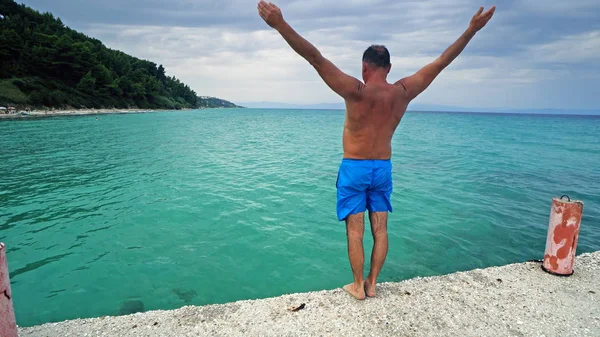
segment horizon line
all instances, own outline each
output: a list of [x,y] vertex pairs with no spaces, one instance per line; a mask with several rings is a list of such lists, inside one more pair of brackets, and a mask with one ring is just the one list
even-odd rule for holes
[[[566,116],[575,117],[579,116],[582,117],[591,116],[600,117],[600,110],[588,109],[569,110],[565,109],[539,109],[540,110],[548,110],[563,111],[563,112],[552,113],[542,112],[537,113],[533,111],[538,110],[538,109],[515,109],[512,111],[482,111],[442,110],[409,109],[405,112],[418,113],[437,113],[476,114],[499,115],[524,115],[547,116]],[[244,107],[244,109],[276,110],[308,110],[331,111],[346,111],[342,108],[321,108],[299,107],[295,108],[291,107],[282,108],[272,107]],[[586,114],[576,113],[576,111],[594,112],[592,114]],[[564,111],[573,111],[575,113],[564,113]]]
[[[521,111],[542,110],[565,111],[589,111],[600,112],[600,107],[596,108],[565,108],[545,107],[523,108],[499,107],[496,108],[492,107],[482,108],[484,107],[478,107],[458,106],[429,103],[413,103],[414,105],[429,106],[435,109],[442,109],[438,111],[448,111],[443,109],[470,110],[502,111]],[[283,102],[261,101],[240,101],[234,104],[242,105],[245,104],[253,104],[284,105],[307,109],[314,109],[313,106],[339,105],[343,105],[343,102],[333,102],[311,103],[289,103]]]

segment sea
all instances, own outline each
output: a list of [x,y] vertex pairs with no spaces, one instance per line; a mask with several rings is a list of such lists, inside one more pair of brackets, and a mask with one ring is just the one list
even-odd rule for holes
[[[336,177],[341,160],[344,110],[213,109],[204,110],[80,116],[0,121],[0,240],[6,244],[14,306],[18,325],[27,326],[73,319],[272,297],[288,294],[337,288],[353,280],[346,249],[345,225],[336,218]],[[379,281],[390,282],[539,259],[544,253],[552,198],[564,196],[585,202],[577,254],[600,250],[600,116],[575,116],[425,112],[407,112],[392,141],[394,190],[388,228],[391,247]],[[368,224],[364,235],[367,269],[372,241]]]

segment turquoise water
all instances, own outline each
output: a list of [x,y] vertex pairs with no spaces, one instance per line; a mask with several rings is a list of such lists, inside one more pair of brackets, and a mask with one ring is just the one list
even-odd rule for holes
[[[120,115],[83,116],[0,122],[0,240],[7,244],[17,322],[24,326],[80,317],[91,317],[132,312],[276,296],[282,294],[335,288],[352,280],[346,253],[345,226],[335,218],[335,183],[341,155],[342,111],[205,110],[197,111]],[[394,211],[389,220],[390,252],[380,280],[392,281],[541,258],[544,250],[551,198],[565,194],[586,201],[578,253],[600,250],[600,118],[514,115],[486,115],[439,113],[407,113],[393,141]],[[373,244],[367,231],[366,246]]]

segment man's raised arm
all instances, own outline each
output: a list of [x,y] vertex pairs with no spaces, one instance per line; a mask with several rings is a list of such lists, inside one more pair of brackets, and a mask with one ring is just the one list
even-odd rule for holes
[[364,85],[357,79],[344,73],[339,69],[330,61],[321,55],[318,49],[292,29],[293,28],[285,21],[279,8],[273,4],[261,0],[258,4],[258,8],[259,14],[269,26],[277,30],[290,46],[295,51],[313,66],[321,77],[330,88],[345,99],[350,100],[359,98],[364,87]]
[[411,76],[402,79],[395,84],[402,85],[405,89],[410,100],[412,100],[425,90],[439,74],[444,69],[463,51],[466,46],[478,31],[483,28],[492,17],[495,11],[496,7],[494,6],[483,14],[483,7],[481,7],[471,20],[469,27],[456,42],[451,45],[442,55],[433,62],[427,65]]

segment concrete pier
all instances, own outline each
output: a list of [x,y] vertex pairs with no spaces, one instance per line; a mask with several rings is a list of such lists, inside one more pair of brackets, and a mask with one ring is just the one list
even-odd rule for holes
[[[417,278],[398,283],[380,284],[377,297],[357,302],[341,289],[289,295],[273,298],[199,307],[186,307],[171,311],[155,311],[124,316],[74,320],[21,329],[20,337],[69,336],[285,336],[600,336],[600,252],[576,256],[575,274],[569,277],[554,276],[541,270],[540,263],[523,263],[428,278]],[[304,309],[295,312],[288,310],[305,303]]]

